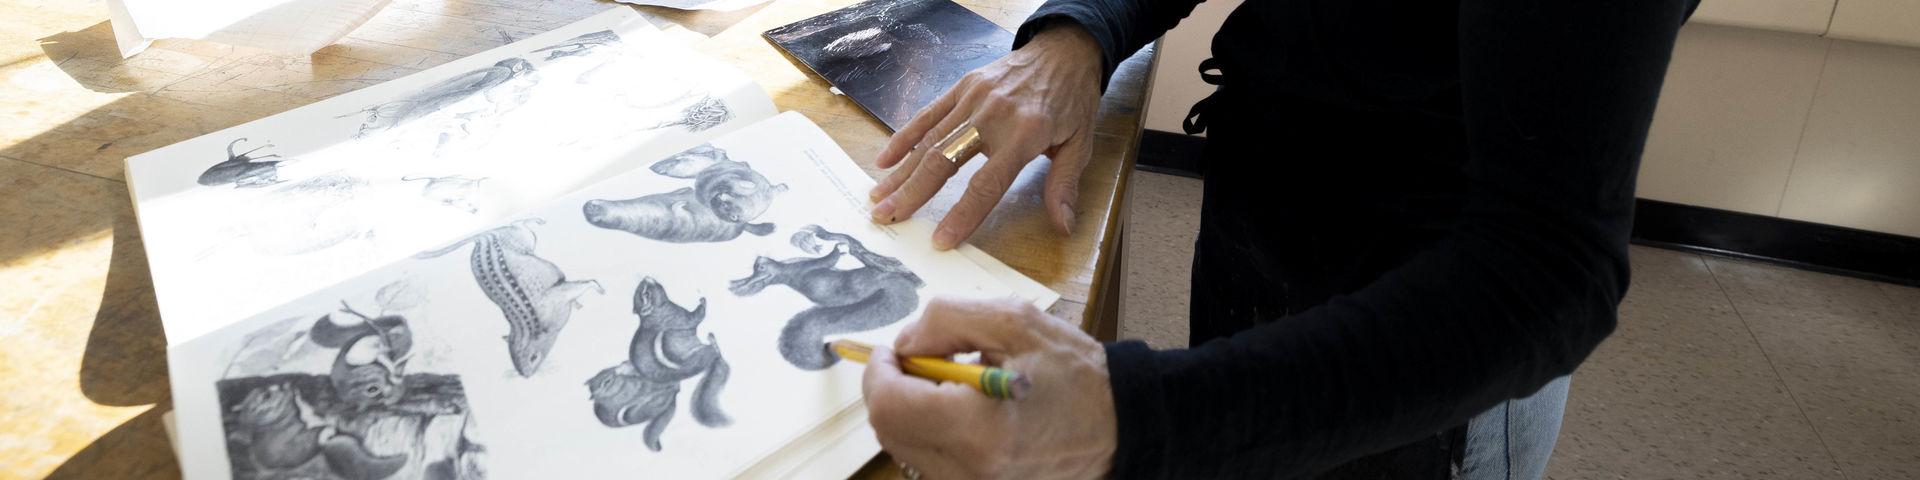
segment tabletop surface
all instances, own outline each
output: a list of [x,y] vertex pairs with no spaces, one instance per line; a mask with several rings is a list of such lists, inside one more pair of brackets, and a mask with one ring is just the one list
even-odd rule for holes
[[[61,0],[0,0],[0,87],[0,287],[0,374],[8,392],[0,397],[0,478],[172,478],[179,474],[159,416],[170,408],[165,348],[145,257],[122,175],[123,160],[130,156],[408,74],[561,26],[621,4],[589,0],[397,0],[350,36],[309,56],[290,56],[203,42],[164,39],[130,60],[119,58],[102,3]],[[1030,164],[971,243],[1064,295],[1052,312],[1075,322],[1100,315],[1102,281],[1119,255],[1117,244],[1126,181],[1137,145],[1150,51],[1123,62],[1104,98],[1096,129],[1096,153],[1082,180],[1073,235],[1055,234],[1040,202],[1045,160]],[[686,12],[653,7],[637,8],[648,20],[687,40],[694,48],[739,66],[767,91],[781,110],[799,111],[820,125],[872,175],[882,174],[871,161],[888,139],[886,127],[758,36],[764,30],[853,3],[849,0],[780,0],[732,12]],[[958,0],[962,4],[1009,30],[1017,26],[1041,0]],[[954,203],[970,172],[962,171],[920,216],[937,220]],[[884,460],[877,460],[862,476],[885,476]]]

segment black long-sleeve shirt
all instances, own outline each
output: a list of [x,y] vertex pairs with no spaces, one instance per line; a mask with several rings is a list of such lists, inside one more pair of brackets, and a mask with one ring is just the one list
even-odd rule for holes
[[[1611,332],[1629,277],[1626,251],[1637,165],[1677,30],[1698,0],[1496,2],[1489,0],[1248,0],[1230,15],[1212,45],[1228,88],[1305,99],[1364,111],[1439,112],[1458,119],[1464,159],[1456,177],[1435,177],[1466,193],[1441,234],[1402,262],[1350,291],[1338,292],[1317,306],[1190,349],[1155,351],[1136,341],[1106,346],[1120,437],[1112,468],[1115,477],[1292,476],[1313,472],[1462,423],[1500,401],[1526,396],[1556,377],[1568,374]],[[1101,46],[1106,72],[1186,16],[1197,2],[1190,0],[1051,0],[1017,34],[1016,48],[1044,26],[1065,20],[1084,26]]]

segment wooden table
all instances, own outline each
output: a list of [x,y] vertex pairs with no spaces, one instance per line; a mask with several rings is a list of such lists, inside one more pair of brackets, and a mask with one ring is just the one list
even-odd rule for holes
[[[588,0],[398,0],[341,42],[305,58],[195,41],[162,41],[131,59],[120,59],[101,4],[66,0],[0,0],[0,80],[0,376],[7,390],[0,398],[0,478],[171,478],[180,475],[159,418],[170,408],[165,349],[145,256],[122,176],[122,161],[130,156],[401,76],[570,23],[619,4]],[[1115,317],[1119,231],[1124,218],[1123,195],[1137,145],[1150,51],[1123,63],[1103,101],[1096,131],[1096,154],[1083,179],[1074,234],[1064,238],[1051,229],[1040,200],[1044,161],[1029,166],[972,243],[1064,295],[1052,312],[1111,338]],[[884,126],[760,38],[758,32],[851,3],[847,0],[779,0],[736,12],[684,12],[648,7],[638,9],[663,28],[683,31],[696,49],[739,65],[770,93],[781,110],[798,110],[819,124],[875,177],[882,173],[869,163],[888,138]],[[963,4],[1010,30],[1038,6],[1039,0],[959,0]],[[937,219],[954,203],[967,177],[964,171],[920,215]],[[897,475],[878,459],[860,476],[870,478]]]

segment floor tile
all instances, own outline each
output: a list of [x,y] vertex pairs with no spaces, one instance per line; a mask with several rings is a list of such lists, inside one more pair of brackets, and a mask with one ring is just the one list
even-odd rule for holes
[[1143,339],[1156,348],[1177,348],[1186,346],[1188,337],[1187,317],[1193,244],[1198,227],[1202,181],[1184,177],[1136,171],[1129,192],[1130,214],[1125,234],[1126,297],[1122,300],[1120,338]]
[[1709,265],[1779,373],[1849,478],[1920,478],[1920,323],[1913,309],[1903,307],[1883,285],[1869,281],[1736,260],[1710,258]]
[[1618,329],[1575,374],[1563,429],[1548,473],[1551,478],[1822,478],[1839,475],[1822,444],[1698,256],[1636,246],[1632,250],[1633,284],[1620,309]]

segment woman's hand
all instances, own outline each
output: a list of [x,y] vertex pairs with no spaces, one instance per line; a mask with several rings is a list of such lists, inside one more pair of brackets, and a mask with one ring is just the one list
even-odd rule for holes
[[871,213],[875,222],[889,224],[911,217],[957,172],[959,166],[940,157],[934,145],[965,122],[980,131],[980,149],[989,159],[972,178],[963,196],[939,223],[933,240],[937,249],[950,249],[971,235],[1006,192],[1021,170],[1041,153],[1053,160],[1046,177],[1042,200],[1058,230],[1070,234],[1079,179],[1091,156],[1092,120],[1098,108],[1102,58],[1096,41],[1079,25],[1066,21],[1040,31],[1023,47],[994,62],[969,73],[894,135],[875,161],[880,168],[898,167],[869,193],[878,203]]
[[964,384],[935,382],[903,374],[893,351],[878,347],[871,355],[862,385],[870,421],[884,450],[932,478],[1100,478],[1110,470],[1118,436],[1104,348],[1076,327],[1018,300],[960,300],[937,298],[930,302],[921,320],[904,328],[894,345],[900,355],[939,356],[978,351],[985,362],[1018,372],[1031,380],[1031,390],[1020,400],[997,400]]

